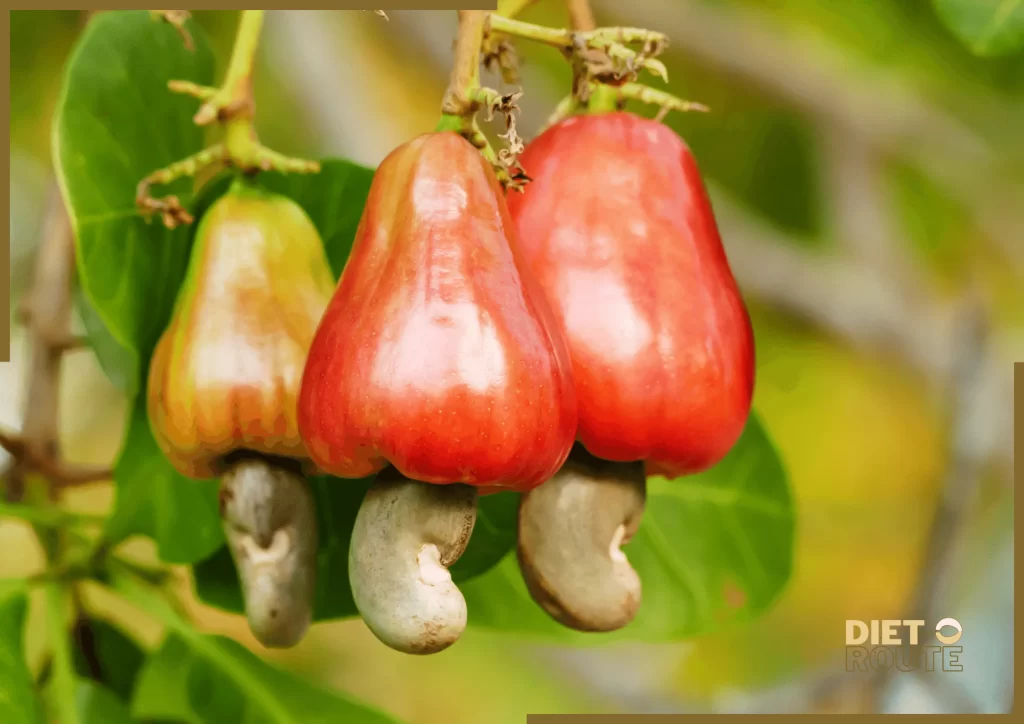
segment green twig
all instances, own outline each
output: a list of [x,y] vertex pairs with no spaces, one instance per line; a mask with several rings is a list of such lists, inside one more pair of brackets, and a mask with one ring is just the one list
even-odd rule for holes
[[634,100],[651,105],[655,105],[660,107],[656,120],[661,121],[669,111],[687,112],[695,111],[702,112],[709,112],[709,108],[702,104],[680,99],[666,92],[635,83],[628,83],[614,90],[620,99]]
[[[484,11],[459,11],[459,29],[450,81],[442,102],[442,116],[436,128],[437,131],[453,131],[459,133],[473,144],[495,168],[498,178],[504,186],[515,188],[525,177],[516,159],[523,145],[516,132],[515,116],[518,111],[518,93],[504,95],[493,89],[482,87],[480,83],[480,67],[487,15]],[[485,107],[492,117],[495,112],[501,112],[506,117],[506,133],[501,136],[508,141],[508,147],[496,152],[478,126],[477,112]]]
[[487,14],[483,11],[467,10],[459,12],[459,29],[456,43],[454,60],[448,86],[442,102],[442,115],[458,119],[462,126],[468,129],[478,107],[472,96],[480,87],[480,60]]
[[151,196],[149,190],[155,184],[166,185],[181,178],[194,177],[202,171],[227,165],[227,152],[223,144],[216,144],[165,168],[155,171],[138,183],[136,190],[136,205],[145,214],[159,213],[166,228],[174,228],[180,224],[190,224],[194,220],[192,216],[182,205],[177,196],[171,195],[158,199]]
[[174,195],[159,200],[150,196],[149,189],[156,184],[166,184],[183,177],[194,177],[206,170],[224,166],[234,167],[247,174],[275,170],[284,173],[317,173],[320,169],[319,162],[291,158],[266,148],[259,142],[254,126],[255,106],[252,93],[252,80],[254,63],[265,15],[264,10],[243,10],[241,16],[229,65],[222,85],[217,89],[187,81],[171,80],[168,85],[171,91],[196,97],[204,101],[192,120],[201,126],[217,122],[224,125],[224,141],[149,175],[137,185],[136,204],[144,215],[160,214],[164,224],[170,228],[194,220]]
[[497,14],[490,14],[489,19],[490,30],[530,40],[568,51],[572,51],[578,42],[577,35],[587,48],[606,48],[616,44],[623,45],[638,43],[655,45],[662,48],[668,44],[668,38],[662,33],[641,28],[621,27],[610,27],[578,32],[561,28],[553,28],[524,22]]
[[173,92],[194,97],[204,101],[207,101],[215,97],[219,92],[219,88],[208,86],[203,86],[190,81],[176,80],[170,80],[168,83],[168,89]]
[[72,656],[66,615],[67,597],[67,589],[60,582],[51,582],[45,586],[48,630],[52,648],[52,675],[51,680],[52,692],[60,724],[78,724],[79,720],[76,704],[76,689]]
[[[489,15],[488,32],[509,35],[542,43],[559,49],[570,59],[573,70],[573,94],[576,99],[576,107],[586,105],[590,112],[616,111],[618,99],[606,86],[618,87],[635,81],[641,71],[645,70],[664,81],[668,78],[667,68],[657,57],[668,44],[668,37],[658,32],[639,28],[625,27],[596,28],[588,0],[566,0],[573,29],[553,28],[527,23],[497,14]],[[639,49],[628,47],[639,44]]]
[[0,518],[7,517],[16,518],[37,525],[49,528],[66,528],[72,526],[102,525],[107,519],[103,516],[75,513],[55,508],[16,504],[0,502]]
[[590,31],[596,28],[596,22],[590,5],[589,0],[565,0],[565,4],[570,18],[570,27],[575,31]]

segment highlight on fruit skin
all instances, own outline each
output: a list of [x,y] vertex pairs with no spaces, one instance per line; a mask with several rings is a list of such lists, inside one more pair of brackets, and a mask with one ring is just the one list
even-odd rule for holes
[[[696,473],[717,464],[738,441],[749,415],[754,387],[754,338],[747,310],[729,266],[706,190],[691,150],[672,130],[658,122],[623,112],[578,115],[555,124],[527,145],[519,160],[532,180],[523,193],[509,194],[508,207],[517,227],[526,264],[543,289],[566,335],[577,393],[580,448],[596,460],[609,465],[599,476],[573,465],[549,483],[523,495],[520,508],[518,553],[523,575],[535,599],[557,620],[579,630],[612,630],[626,625],[639,608],[639,579],[622,557],[613,568],[605,559],[619,548],[615,536],[638,525],[643,478],[639,495],[625,495],[637,466],[671,477]],[[618,525],[606,525],[599,531],[602,546],[584,538],[599,534],[590,526],[568,524],[550,533],[560,544],[541,534],[560,520],[604,520],[614,506],[619,506]],[[604,584],[575,585],[581,570],[607,576]],[[586,591],[606,590],[604,610]],[[628,463],[614,482],[608,478],[609,469]],[[565,183],[566,178],[587,179],[586,183]],[[566,551],[579,551],[574,563]]]
[[150,426],[161,451],[180,473],[193,479],[221,478],[222,519],[230,550],[240,574],[249,622],[254,634],[265,646],[282,647],[297,644],[310,623],[315,586],[316,522],[312,496],[304,475],[316,472],[298,432],[296,402],[307,350],[335,285],[314,223],[295,202],[239,179],[200,219],[187,272],[168,327],[155,348],[146,388]]
[[478,491],[529,490],[554,475],[568,455],[576,429],[576,403],[567,348],[546,299],[524,267],[505,198],[492,167],[471,144],[455,133],[424,134],[396,148],[377,168],[348,263],[311,346],[299,399],[299,427],[313,460],[326,472],[344,478],[381,473],[358,514],[351,544],[349,574],[357,607],[367,625],[387,646],[411,653],[433,653],[453,644],[466,625],[465,602],[446,569],[462,554],[475,521]]

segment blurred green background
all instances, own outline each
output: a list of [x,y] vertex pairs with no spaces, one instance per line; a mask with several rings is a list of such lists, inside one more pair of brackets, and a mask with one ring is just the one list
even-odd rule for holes
[[[856,710],[866,695],[843,676],[844,619],[918,618],[912,601],[926,568],[931,523],[943,491],[953,489],[964,498],[938,535],[955,541],[932,601],[938,615],[957,617],[968,633],[959,685],[979,711],[1006,711],[1012,698],[1012,364],[1024,346],[1024,53],[981,59],[962,46],[926,0],[633,0],[627,3],[593,2],[599,22],[664,30],[673,42],[665,57],[672,93],[711,106],[710,114],[671,115],[667,121],[691,145],[711,188],[730,260],[751,307],[758,348],[756,404],[789,469],[799,516],[795,574],[774,610],[750,625],[674,645],[568,650],[532,645],[472,629],[444,654],[421,659],[397,654],[379,644],[358,620],[320,625],[293,651],[265,655],[310,678],[350,692],[416,724],[522,723],[529,712]],[[282,153],[315,157],[336,155],[374,166],[396,145],[434,126],[447,78],[456,13],[391,11],[389,22],[366,12],[273,11],[267,18],[256,74],[257,125],[263,142]],[[78,12],[30,11],[11,16],[11,236],[15,303],[29,281],[50,182],[50,125],[63,65],[80,26]],[[88,353],[66,359],[62,429],[68,459],[101,464],[113,459],[120,443],[125,403]],[[519,132],[529,139],[568,89],[569,70],[557,51],[519,43],[524,94]],[[5,520],[0,523],[0,577],[31,573],[41,561],[27,528]],[[903,674],[887,707],[904,712],[950,708],[939,674],[915,683]],[[12,363],[0,365],[0,424],[16,428],[20,420],[25,348],[16,328]],[[238,13],[195,12],[225,67]],[[257,649],[243,620],[195,603],[193,612],[208,630],[226,633]],[[560,0],[543,0],[523,13],[524,20],[562,26],[567,20]],[[75,504],[100,509],[109,502],[110,489],[102,485],[75,491]]]

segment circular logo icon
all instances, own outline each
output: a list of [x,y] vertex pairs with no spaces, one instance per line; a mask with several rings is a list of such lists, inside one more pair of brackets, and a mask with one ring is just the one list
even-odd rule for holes
[[[961,625],[955,618],[944,618],[937,623],[935,628],[937,640],[944,645],[951,645],[957,643],[962,636],[963,630]],[[947,636],[943,634],[943,629],[947,627],[955,629],[955,634]]]

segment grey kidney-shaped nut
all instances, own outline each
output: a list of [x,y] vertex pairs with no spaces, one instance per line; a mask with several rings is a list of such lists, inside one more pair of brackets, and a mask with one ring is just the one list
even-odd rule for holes
[[248,622],[255,637],[265,646],[275,648],[292,647],[302,639],[312,620],[316,576],[317,526],[314,502],[307,482],[296,465],[252,455],[231,463],[221,479],[221,517],[229,547],[239,574]]
[[517,555],[524,580],[532,597],[552,617],[567,627],[586,632],[606,632],[622,628],[634,618],[641,601],[641,580],[620,548],[637,532],[645,506],[646,480],[643,462],[616,463],[595,458],[577,445],[564,465],[553,478],[522,496],[519,510]]
[[464,552],[471,536],[477,513],[477,490],[465,484],[434,485],[407,479],[391,467],[380,473],[365,497],[358,513],[352,535],[349,556],[349,576],[355,603],[366,624],[378,639],[393,649],[412,654],[430,654],[444,650],[458,639],[466,627],[467,615],[465,599],[453,581],[448,569]]

